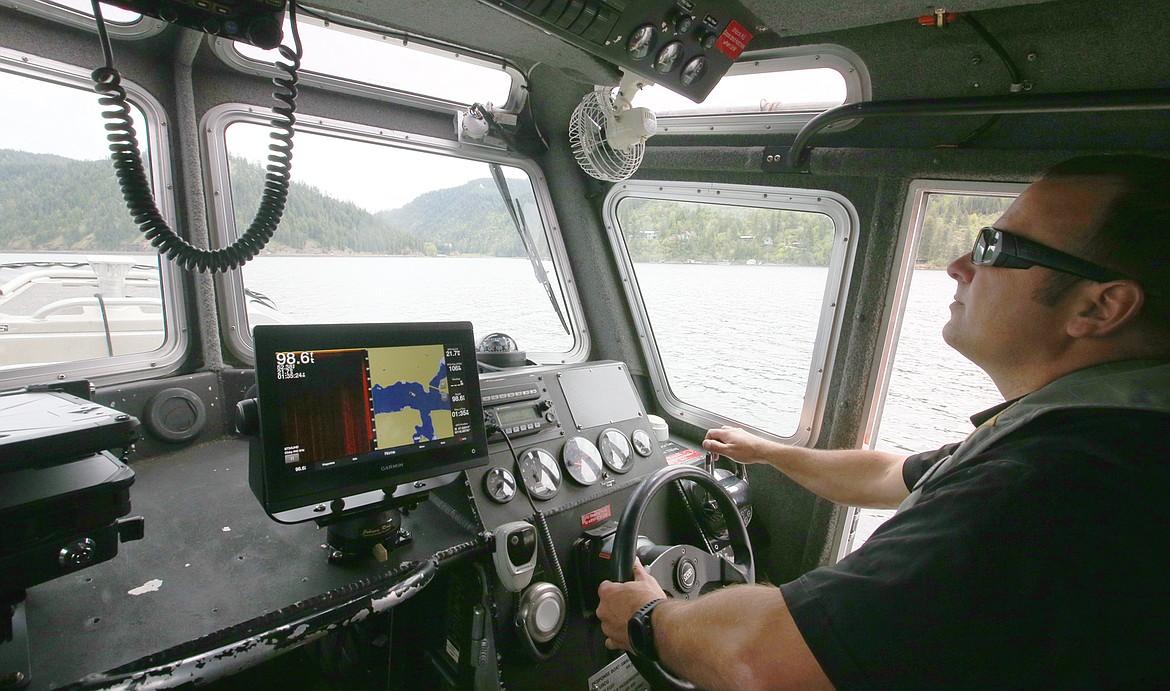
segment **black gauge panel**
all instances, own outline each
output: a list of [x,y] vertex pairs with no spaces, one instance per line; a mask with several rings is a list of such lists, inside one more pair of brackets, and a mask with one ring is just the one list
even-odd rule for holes
[[601,454],[595,445],[585,437],[577,436],[567,441],[562,451],[563,461],[567,472],[576,482],[587,486],[596,483],[600,478],[602,471],[602,459]]
[[[640,75],[697,103],[701,103],[729,69],[758,36],[768,35],[762,42],[766,45],[779,38],[775,31],[748,11],[739,0],[680,0],[673,2],[657,0],[480,0],[505,11],[631,74]],[[680,66],[698,58],[705,62],[702,71],[689,71],[684,79],[680,79]]]
[[561,472],[555,457],[547,451],[541,448],[535,448],[524,451],[519,460],[521,477],[530,496],[535,499],[542,500],[549,500],[558,493],[562,479]]
[[633,454],[629,440],[620,430],[613,428],[608,428],[602,431],[599,441],[599,448],[604,465],[612,471],[618,473],[626,473],[633,467]]

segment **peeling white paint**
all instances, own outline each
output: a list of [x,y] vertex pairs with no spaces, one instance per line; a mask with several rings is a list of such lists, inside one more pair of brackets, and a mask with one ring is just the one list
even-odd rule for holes
[[163,582],[161,579],[153,579],[136,588],[126,591],[130,595],[135,596],[151,592],[155,592],[159,590]]

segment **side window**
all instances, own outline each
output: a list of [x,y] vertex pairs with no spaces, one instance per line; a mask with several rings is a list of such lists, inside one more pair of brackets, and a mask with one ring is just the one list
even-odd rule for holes
[[[561,362],[584,358],[588,343],[543,179],[535,165],[507,154],[483,150],[480,159],[464,158],[457,143],[315,119],[313,125],[296,131],[294,155],[294,178],[282,222],[264,251],[240,269],[223,277],[225,289],[220,291],[238,355],[251,359],[250,326],[266,322],[317,323],[469,320],[475,325],[477,338],[496,332],[508,334],[534,362]],[[229,243],[249,225],[260,200],[269,128],[243,107],[225,106],[209,114],[205,122],[213,164],[220,177],[211,184],[219,243]]]
[[626,264],[627,284],[660,399],[671,413],[701,426],[719,424],[728,419],[797,444],[813,435],[831,341],[838,331],[840,297],[845,287],[845,266],[851,259],[850,235],[856,223],[850,206],[833,195],[743,186],[704,188],[671,183],[639,182],[616,186],[605,207],[612,240]]
[[[988,375],[946,344],[941,335],[955,292],[955,282],[946,272],[947,263],[969,251],[979,228],[993,223],[1006,209],[1023,186],[1007,185],[983,185],[976,189],[964,189],[956,184],[920,182],[913,187],[908,216],[912,224],[904,256],[914,259],[904,263],[903,279],[896,304],[902,305],[901,318],[896,322],[887,341],[882,371],[886,384],[879,391],[866,431],[866,447],[892,452],[910,454],[932,450],[966,437],[972,429],[968,416],[1003,401]],[[846,540],[844,554],[858,548],[894,511],[856,510],[852,533]]]
[[[0,91],[21,107],[0,109],[0,378],[4,386],[67,378],[120,379],[140,377],[142,371],[162,372],[178,361],[186,338],[172,326],[183,321],[177,299],[178,276],[165,266],[137,228],[125,206],[111,165],[100,107],[83,70],[0,51]],[[159,163],[167,160],[158,108],[131,85],[132,112],[146,166],[156,190],[169,188]],[[158,201],[165,218],[173,218],[169,197],[164,193]]]
[[[523,75],[500,58],[467,50],[456,51],[433,44],[426,39],[385,28],[351,26],[345,18],[314,12],[298,12],[297,22],[304,51],[299,78],[301,82],[343,92],[409,102],[422,107],[449,111],[457,104],[488,103],[518,109],[523,99]],[[271,65],[282,60],[276,50],[266,51],[242,42],[217,38],[212,40],[213,51],[230,65],[242,71],[267,75],[278,74]],[[284,36],[292,36],[290,20],[285,18]]]
[[[5,4],[18,10],[67,25],[78,27],[97,34],[97,27],[94,17],[92,3],[88,0],[10,0]],[[102,12],[107,31],[112,37],[126,39],[143,39],[161,33],[166,27],[165,22],[141,14],[103,3]]]

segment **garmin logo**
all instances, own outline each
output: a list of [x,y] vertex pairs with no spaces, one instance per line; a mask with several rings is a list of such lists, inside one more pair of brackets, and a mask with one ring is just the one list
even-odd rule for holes
[[401,468],[405,464],[402,462],[398,462],[400,463],[389,464],[381,466],[379,470],[386,471],[393,470]]

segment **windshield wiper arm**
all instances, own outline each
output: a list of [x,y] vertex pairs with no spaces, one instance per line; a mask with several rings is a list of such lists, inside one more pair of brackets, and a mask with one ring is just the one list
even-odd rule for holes
[[566,334],[571,335],[569,327],[542,263],[534,241],[525,220],[518,200],[513,200],[506,180],[503,174],[502,168],[499,164],[493,163],[488,165],[493,178],[499,190],[509,214],[520,237],[523,245],[537,278],[543,286]]

